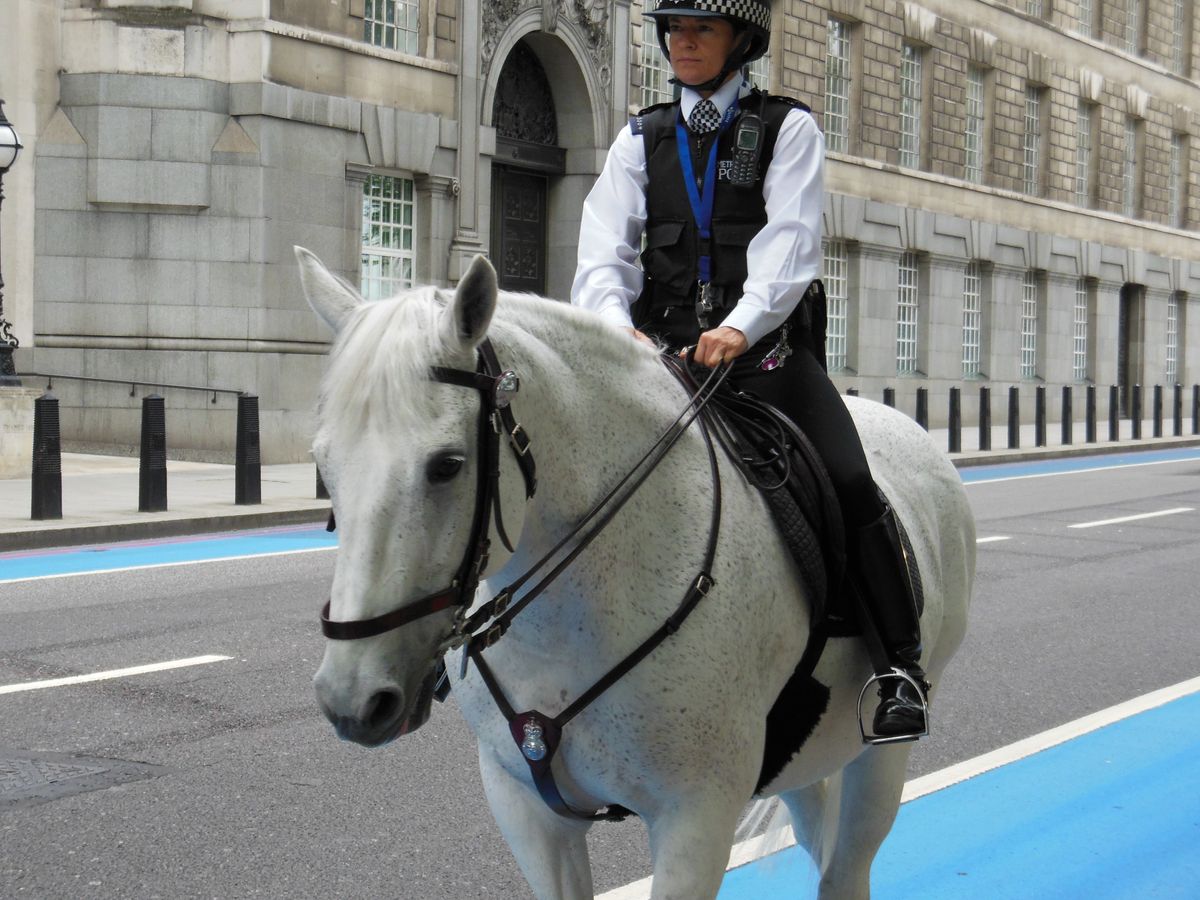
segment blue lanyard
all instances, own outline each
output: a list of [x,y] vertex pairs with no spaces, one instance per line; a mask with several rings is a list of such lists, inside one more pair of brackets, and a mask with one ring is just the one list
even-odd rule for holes
[[[708,158],[701,190],[697,187],[688,138],[688,132],[681,118],[676,122],[677,149],[690,204],[700,237],[706,246],[711,237],[711,227],[715,197],[717,152],[720,134],[728,127],[736,113],[738,104],[736,98],[725,112],[718,130],[718,137],[713,142]],[[699,259],[699,282],[706,284],[711,280],[711,256],[703,252]]]

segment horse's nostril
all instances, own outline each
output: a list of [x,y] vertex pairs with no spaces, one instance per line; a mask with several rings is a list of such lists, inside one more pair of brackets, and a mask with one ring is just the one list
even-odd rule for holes
[[362,718],[365,725],[375,728],[381,728],[391,723],[399,714],[402,708],[400,692],[395,690],[383,690],[374,694],[366,704]]

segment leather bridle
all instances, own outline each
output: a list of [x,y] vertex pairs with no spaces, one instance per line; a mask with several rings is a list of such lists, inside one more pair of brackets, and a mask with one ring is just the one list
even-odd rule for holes
[[488,563],[490,547],[489,520],[494,520],[500,539],[511,553],[514,548],[504,528],[499,488],[500,436],[505,434],[524,477],[527,501],[536,493],[536,466],[527,434],[514,416],[510,403],[519,389],[519,379],[512,371],[502,370],[490,342],[485,339],[478,348],[478,366],[475,372],[443,367],[432,367],[430,379],[436,382],[476,389],[481,395],[476,503],[471,533],[464,558],[450,586],[403,607],[370,619],[336,622],[329,618],[330,601],[321,610],[322,633],[332,640],[356,640],[375,636],[394,630],[426,616],[454,607],[464,611],[471,605],[482,574]]
[[[537,476],[528,437],[513,415],[510,403],[520,384],[514,372],[502,370],[489,340],[480,343],[476,372],[433,366],[430,380],[475,389],[480,393],[478,488],[470,538],[464,558],[451,586],[391,612],[366,620],[331,621],[329,601],[321,611],[323,635],[332,640],[354,640],[380,635],[452,606],[458,609],[450,635],[439,647],[439,654],[462,647],[462,676],[472,659],[529,766],[536,787],[547,806],[564,817],[588,820],[620,820],[631,812],[615,804],[594,812],[581,811],[567,804],[556,785],[551,766],[565,724],[579,714],[679,628],[715,583],[712,574],[722,510],[720,475],[712,438],[701,414],[732,368],[727,364],[714,370],[698,389],[681,362],[665,355],[662,359],[691,395],[689,403],[626,476],[575,525],[555,546],[471,615],[467,615],[490,554],[489,523],[494,520],[500,537],[510,553],[514,549],[505,532],[500,507],[499,482],[499,437],[505,433],[525,479],[527,500],[535,494]],[[556,717],[535,710],[517,713],[481,654],[503,636],[517,614],[542,593],[597,537],[696,420],[706,445],[713,483],[712,508],[707,546],[699,574],[690,582],[682,601],[663,624]],[[443,670],[436,695],[443,700],[450,686]],[[557,561],[534,586],[524,586],[558,557]],[[524,588],[519,600],[512,600]]]

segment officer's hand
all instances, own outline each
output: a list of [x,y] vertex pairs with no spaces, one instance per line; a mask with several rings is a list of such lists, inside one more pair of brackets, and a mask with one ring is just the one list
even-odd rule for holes
[[696,346],[694,357],[696,362],[708,367],[713,368],[724,363],[731,362],[746,351],[749,347],[747,339],[741,331],[731,327],[722,326],[715,329],[702,333]]
[[636,328],[625,326],[621,326],[625,331],[638,340],[656,348],[658,347],[653,340],[645,334]]

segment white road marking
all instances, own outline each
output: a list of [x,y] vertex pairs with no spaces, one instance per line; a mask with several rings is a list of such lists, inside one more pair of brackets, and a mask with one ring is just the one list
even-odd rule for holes
[[[1200,691],[1200,676],[1132,699],[963,762],[906,782],[900,802],[905,803],[970,779],[1138,714]],[[765,854],[763,848],[767,842],[762,836],[743,841],[732,848],[728,868],[732,869],[794,845],[796,841],[790,835],[785,839],[772,841]],[[597,896],[596,900],[649,900],[652,879],[648,877]]]
[[232,657],[220,655],[208,655],[93,673],[84,675],[6,685],[0,685],[0,694],[16,693],[54,687],[67,686],[126,677],[155,672],[208,664],[232,659]]
[[323,552],[336,550],[337,546],[297,549],[191,560],[186,560],[111,568],[101,568],[8,579],[0,578],[0,584],[10,584],[82,576],[93,576],[174,567],[187,566],[219,562],[233,562],[245,560],[308,553]]
[[1010,540],[1011,536],[990,536],[988,537],[977,538],[977,544],[982,544],[998,542]]
[[1194,508],[1186,507],[1180,507],[1166,510],[1082,523],[1073,524],[1067,527],[1078,529],[1089,528],[1135,521],[1182,513],[1194,511]]
[[1193,464],[1198,460],[1193,457],[1183,459],[1157,460],[1142,462],[1115,464],[1111,465],[1051,472],[1044,472],[1003,476],[994,478],[964,481],[964,486],[968,488],[977,485],[983,485],[1016,480],[1086,474],[1138,467],[1186,463]]

